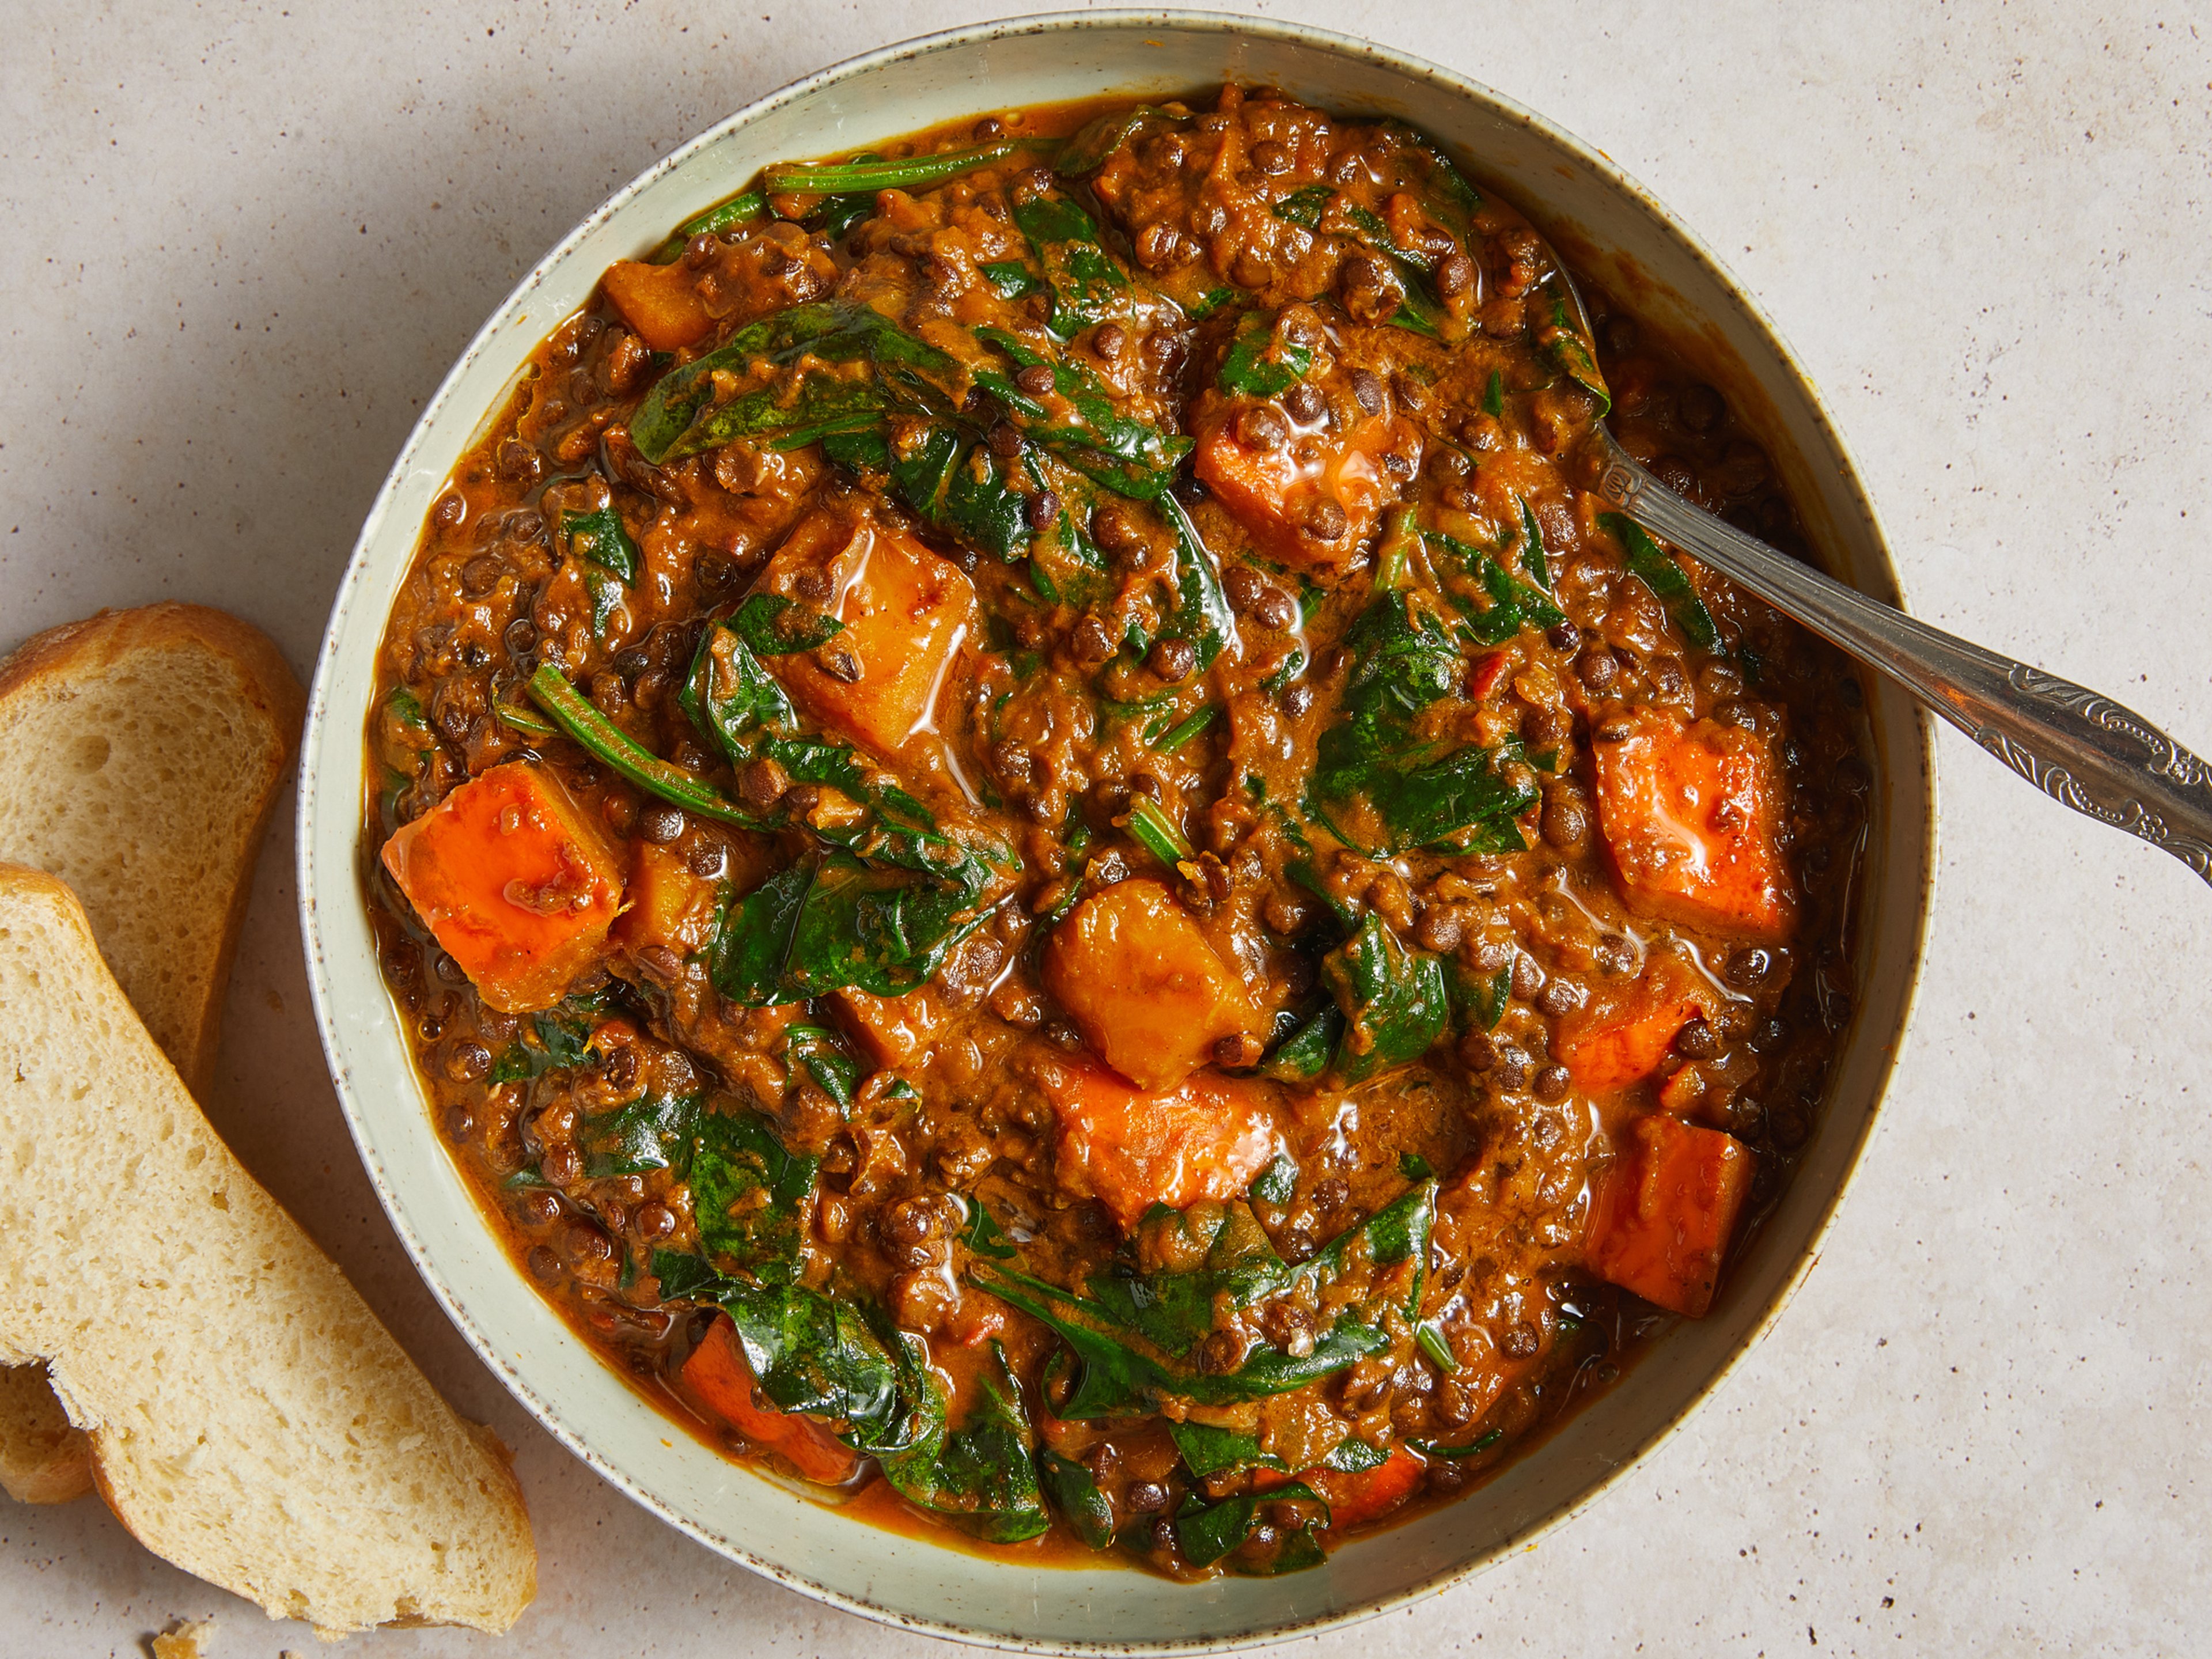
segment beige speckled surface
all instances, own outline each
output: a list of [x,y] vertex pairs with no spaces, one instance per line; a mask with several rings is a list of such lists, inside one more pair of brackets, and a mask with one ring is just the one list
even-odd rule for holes
[[[1822,1262],[1777,1330],[1698,1419],[1590,1513],[1512,1563],[1393,1620],[1298,1646],[1363,1652],[2187,1651],[2212,1611],[2206,1389],[2205,1104],[2212,1091],[2212,894],[2169,860],[2048,806],[1948,732],[1942,738],[1942,866],[1926,988],[1893,1103]],[[11,0],[0,65],[0,255],[9,371],[0,378],[0,646],[99,606],[171,597],[226,605],[274,632],[303,675],[361,516],[424,397],[514,278],[584,212],[663,151],[767,88],[850,52],[980,14],[956,4],[678,7],[131,8]],[[1897,4],[1811,9],[1337,3],[1257,7],[1422,51],[1535,106],[1607,150],[1703,234],[1759,296],[1822,386],[1866,474],[1922,614],[2124,698],[2203,750],[2212,747],[2212,566],[2197,550],[2212,446],[2199,414],[2212,343],[2212,50],[2183,8]],[[470,1356],[403,1260],[353,1158],[307,1019],[284,829],[264,855],[210,1113],[460,1405],[514,1443],[544,1552],[540,1601],[505,1643],[446,1632],[383,1632],[356,1650],[390,1655],[909,1654],[937,1644],[878,1630],[750,1578],[635,1510],[536,1430]],[[0,1504],[0,1656],[131,1654],[177,1616],[219,1615],[210,1659],[309,1648],[309,1638],[152,1560],[93,1502],[42,1511]]]

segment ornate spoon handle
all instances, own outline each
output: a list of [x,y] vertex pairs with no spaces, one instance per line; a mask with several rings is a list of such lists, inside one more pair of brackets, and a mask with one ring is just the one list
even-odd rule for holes
[[2160,847],[2212,883],[2212,768],[2138,714],[2106,696],[1944,633],[1832,580],[1692,505],[1662,484],[1599,428],[1597,492],[1649,531],[1757,594],[1848,653],[1885,672],[2056,801]]

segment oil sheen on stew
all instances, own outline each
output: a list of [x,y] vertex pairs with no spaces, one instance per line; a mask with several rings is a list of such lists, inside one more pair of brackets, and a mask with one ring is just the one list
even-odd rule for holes
[[1469,1489],[1606,1385],[1669,1317],[1704,1316],[1808,1135],[1849,1004],[1848,906],[1868,806],[1859,685],[1842,662],[1775,615],[1605,513],[1571,482],[1576,439],[1600,415],[1675,488],[1787,548],[1804,544],[1765,453],[1709,387],[1599,295],[1594,343],[1568,329],[1559,276],[1515,210],[1469,184],[1424,136],[1231,87],[1188,102],[1007,112],[812,171],[793,166],[606,272],[438,498],[385,638],[365,831],[380,953],[447,1140],[521,1268],[610,1363],[716,1450],[802,1479],[868,1519],[1032,1560],[1123,1560],[1178,1577],[1306,1568],[1348,1536]]

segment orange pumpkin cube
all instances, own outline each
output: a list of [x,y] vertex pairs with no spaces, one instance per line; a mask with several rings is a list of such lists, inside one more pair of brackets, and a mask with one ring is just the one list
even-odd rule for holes
[[1133,1090],[1111,1071],[1085,1058],[1054,1057],[1039,1061],[1036,1072],[1060,1121],[1054,1173],[1061,1187],[1076,1196],[1097,1198],[1127,1231],[1156,1202],[1180,1210],[1201,1200],[1225,1200],[1241,1194],[1276,1155],[1280,1142],[1269,1086],[1257,1080],[1203,1072],[1168,1090]]
[[1686,723],[1671,713],[1646,708],[1605,726],[1626,727],[1625,734],[1592,742],[1601,837],[1626,902],[1640,914],[1735,936],[1778,941],[1788,937],[1796,914],[1793,891],[1779,843],[1780,789],[1771,751],[1764,738],[1713,720]]
[[715,884],[694,874],[683,858],[665,847],[643,841],[635,844],[628,890],[628,904],[613,928],[614,940],[633,952],[657,947],[684,958],[702,950],[713,936],[717,905]]
[[[1384,468],[1382,457],[1393,452],[1418,456],[1419,439],[1406,422],[1382,415],[1369,416],[1345,427],[1298,426],[1278,403],[1258,404],[1242,398],[1201,404],[1194,465],[1197,475],[1265,554],[1291,562],[1334,564],[1349,562],[1374,535],[1384,510],[1398,498],[1399,486]],[[1238,416],[1258,410],[1262,427],[1271,422],[1289,437],[1271,448],[1249,445],[1241,437]],[[1323,507],[1331,502],[1343,515],[1340,527],[1331,525]],[[1333,537],[1316,532],[1337,527]]]
[[654,350],[670,352],[696,343],[711,331],[714,323],[698,295],[692,273],[680,264],[658,265],[640,262],[619,262],[611,266],[601,280],[605,295],[638,337]]
[[[894,751],[934,722],[938,697],[959,650],[975,630],[977,609],[974,587],[959,568],[889,522],[823,511],[800,522],[765,568],[757,589],[817,608],[843,623],[843,629],[814,650],[769,656],[764,661],[803,713],[881,751]],[[827,603],[806,599],[798,592],[803,577],[810,592],[829,593]]]
[[514,1013],[547,1007],[560,1000],[574,978],[601,958],[625,891],[622,857],[593,818],[581,811],[549,769],[520,761],[494,768],[453,791],[428,813],[398,830],[382,848],[382,862],[421,919],[494,1008]]
[[1604,1279],[1670,1311],[1702,1317],[1712,1302],[1726,1249],[1751,1187],[1756,1155],[1725,1133],[1686,1123],[1668,1113],[1638,1117],[1629,1130],[1630,1146],[1594,1184],[1586,1239],[1588,1263]]
[[1106,887],[1075,906],[1048,938],[1043,954],[1043,981],[1097,1054],[1142,1090],[1170,1089],[1210,1060],[1215,1044],[1226,1036],[1264,1034],[1267,1024],[1239,975],[1222,961],[1180,902],[1161,882],[1136,878]]

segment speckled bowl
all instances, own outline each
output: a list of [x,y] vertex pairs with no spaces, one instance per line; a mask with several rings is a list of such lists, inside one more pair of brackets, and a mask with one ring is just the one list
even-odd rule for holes
[[1574,1515],[1710,1394],[1766,1328],[1806,1274],[1870,1129],[1903,1035],[1918,969],[1934,861],[1932,754],[1925,717],[1887,687],[1870,698],[1879,773],[1859,911],[1858,1012],[1826,1107],[1795,1180],[1705,1319],[1669,1329],[1617,1387],[1472,1496],[1340,1551],[1321,1569],[1272,1580],[1227,1578],[1188,1586],[1128,1569],[1049,1570],[989,1559],[861,1525],[715,1455],[672,1425],[593,1356],[515,1269],[479,1213],[433,1126],[374,957],[363,896],[364,724],[385,623],[433,496],[541,337],[586,299],[607,264],[655,246],[671,226],[741,187],[764,162],[843,150],[978,111],[1110,93],[1160,95],[1228,81],[1272,85],[1331,111],[1405,117],[1443,139],[1470,174],[1517,204],[1589,270],[1693,349],[1766,441],[1832,569],[1893,604],[1897,579],[1863,490],[1818,398],[1769,324],[1701,243],[1602,155],[1531,112],[1439,67],[1347,37],[1248,17],[1134,11],[1090,13],[981,25],[855,58],[773,94],[685,145],[605,203],[535,267],[486,324],[428,406],[374,505],[337,598],[313,683],[300,792],[299,885],[318,1018],[345,1113],[378,1194],[421,1273],[475,1349],[552,1434],[653,1513],[742,1565],[820,1600],[887,1622],[1019,1650],[1132,1652],[1230,1647],[1313,1631],[1382,1612],[1473,1572]]

